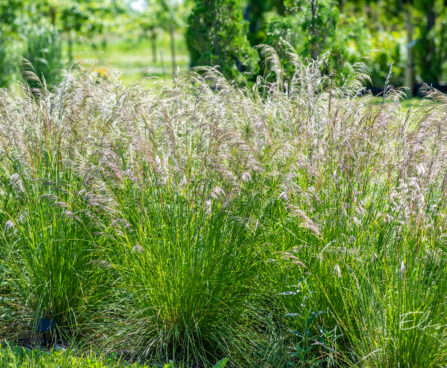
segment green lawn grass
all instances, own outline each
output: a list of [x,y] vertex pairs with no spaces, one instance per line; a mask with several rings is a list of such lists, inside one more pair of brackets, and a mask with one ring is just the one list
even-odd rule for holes
[[[72,367],[87,368],[156,368],[151,366],[134,363],[134,364],[127,363],[114,357],[105,358],[101,358],[91,354],[84,354],[76,353],[70,350],[48,351],[18,347],[4,346],[0,348],[0,366],[14,368],[72,368]],[[164,365],[165,368],[172,367],[171,365]]]
[[[120,78],[125,84],[136,83],[142,83],[146,86],[151,86],[156,79],[168,79],[172,78],[172,64],[170,47],[168,35],[162,32],[157,40],[157,60],[154,62],[152,53],[151,44],[148,39],[140,39],[134,38],[124,39],[118,36],[108,35],[94,41],[88,41],[84,39],[80,39],[75,45],[74,49],[75,61],[80,63],[89,69],[101,72],[105,69],[116,71],[120,73]],[[189,55],[184,38],[184,34],[176,34],[175,42],[176,54],[176,63],[179,71],[186,71],[189,67]]]
[[[74,368],[72,367],[81,368],[176,368],[171,363],[155,366],[142,363],[134,363],[128,362],[121,358],[115,355],[104,357],[98,356],[91,352],[87,353],[83,353],[68,349],[62,348],[49,350],[33,349],[17,346],[13,346],[5,344],[0,344],[0,367],[5,368]],[[225,359],[217,363],[213,368],[225,368],[227,360]]]

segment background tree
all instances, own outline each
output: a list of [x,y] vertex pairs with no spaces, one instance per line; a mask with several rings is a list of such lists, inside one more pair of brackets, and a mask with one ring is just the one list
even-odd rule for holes
[[60,33],[64,34],[67,40],[69,61],[72,62],[73,58],[73,43],[76,35],[82,35],[92,37],[103,32],[107,23],[117,19],[119,15],[124,13],[126,8],[124,0],[24,0],[24,10],[22,16],[29,19],[28,23],[39,24],[43,26],[49,26]]
[[267,12],[273,9],[273,2],[269,0],[249,0],[247,5],[244,11],[244,18],[248,23],[248,38],[252,46],[256,46],[264,42],[266,35],[266,25],[267,21],[265,16]]
[[159,2],[155,1],[150,3],[146,1],[140,5],[140,9],[136,10],[132,9],[130,11],[130,25],[138,30],[141,38],[149,40],[151,45],[152,60],[153,64],[157,62],[157,41],[159,33],[162,28],[162,8]]
[[12,56],[13,46],[13,42],[11,42],[11,38],[17,38],[17,31],[20,25],[19,22],[19,15],[23,7],[23,0],[0,0],[0,88],[7,87],[13,78],[13,76],[17,69]]
[[181,25],[181,20],[180,11],[181,3],[175,0],[158,0],[161,8],[160,16],[161,20],[161,24],[164,29],[169,32],[171,54],[172,72],[173,76],[176,72],[177,66],[176,57],[175,38],[175,34],[176,28]]
[[[393,51],[388,53],[386,60],[385,55],[388,46],[383,42],[376,44],[380,50],[377,58],[373,59],[371,64],[375,70],[372,80],[376,80],[374,76],[381,69],[393,62],[393,82],[398,85],[402,84],[408,87],[410,93],[414,92],[416,82],[440,83],[446,77],[445,70],[446,50],[442,42],[446,37],[446,0],[441,0],[345,0],[345,4],[348,8],[351,4],[357,14],[365,17],[368,21],[365,25],[370,32],[370,38],[377,40],[379,34],[386,34],[392,39],[395,46]],[[381,76],[382,82],[385,78]]]
[[276,16],[268,22],[266,43],[272,46],[280,56],[283,73],[290,78],[295,72],[295,66],[287,60],[291,45],[294,52],[303,58],[316,60],[324,53],[328,54],[322,67],[324,72],[331,73],[334,77],[336,82],[346,82],[355,74],[356,66],[361,61],[370,53],[369,35],[366,28],[364,20],[360,17],[344,14],[339,14],[337,2],[329,0],[290,0],[285,3],[286,11],[284,16]]
[[187,44],[190,51],[192,66],[203,65],[219,65],[223,74],[230,78],[234,78],[240,80],[240,72],[245,72],[249,74],[256,72],[257,68],[257,56],[256,52],[250,45],[247,39],[247,25],[242,16],[242,5],[240,0],[196,0],[192,13],[189,18],[189,27],[187,33]]
[[327,42],[333,38],[338,20],[339,15],[337,5],[334,0],[285,0],[286,9],[289,13],[298,17],[301,28],[301,37],[305,37],[305,52],[309,54],[312,59],[316,60],[319,56],[322,50],[326,48]]
[[162,30],[169,35],[169,39],[173,74],[175,73],[177,68],[176,35],[179,31],[183,31],[186,24],[187,15],[189,11],[191,2],[190,0],[179,1],[175,0],[158,0],[148,1],[139,2],[139,9],[132,11],[131,19],[136,21],[132,28],[137,27],[144,38],[148,38],[151,42],[152,56],[152,60],[155,64],[157,57],[157,47],[156,42],[159,34]]
[[417,11],[421,13],[421,17],[418,21],[419,29],[419,37],[415,44],[414,51],[414,59],[420,79],[425,82],[438,84],[441,81],[443,65],[447,56],[446,42],[447,34],[447,13],[446,9],[447,1],[443,0],[415,0],[414,5]]
[[5,35],[12,33],[17,32],[19,25],[19,19],[20,19],[19,15],[23,10],[24,0],[0,0],[0,32]]

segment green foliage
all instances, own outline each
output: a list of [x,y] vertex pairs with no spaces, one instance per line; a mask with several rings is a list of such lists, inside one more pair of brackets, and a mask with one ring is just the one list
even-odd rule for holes
[[256,46],[264,42],[266,35],[266,13],[272,10],[274,5],[271,0],[249,0],[247,6],[244,11],[244,19],[248,21],[248,34],[247,36],[249,40],[251,45]]
[[2,34],[0,30],[0,88],[7,87],[13,76],[15,72],[15,66],[13,62],[12,55],[10,54],[11,50],[7,43],[7,41],[3,34]]
[[370,53],[370,43],[368,39],[368,34],[366,27],[365,20],[361,18],[349,17],[341,14],[335,34],[334,38],[329,47],[329,64],[326,69],[334,72],[336,79],[344,80],[355,74],[355,68],[357,63],[367,63],[366,59]]
[[12,33],[17,32],[19,26],[18,17],[18,13],[22,11],[23,5],[23,0],[0,0],[0,32],[8,34],[8,33]]
[[294,65],[287,62],[287,56],[290,51],[296,52],[303,58],[315,59],[321,57],[323,53],[327,53],[326,62],[324,69],[331,72],[338,83],[350,78],[355,72],[355,64],[362,61],[362,57],[368,55],[369,50],[367,40],[367,34],[363,20],[344,16],[339,17],[337,8],[332,1],[322,2],[317,1],[314,15],[312,15],[312,1],[287,2],[288,15],[280,17],[275,17],[268,23],[266,42],[279,52],[285,73],[291,77],[295,71]]
[[[331,53],[329,69],[337,71],[341,78],[350,73],[354,62],[367,57],[373,85],[383,87],[391,65],[393,72],[391,82],[397,86],[403,84],[405,70],[412,72],[406,63],[407,55],[413,55],[413,61],[408,64],[413,66],[415,82],[442,83],[447,79],[447,68],[444,44],[447,38],[446,13],[446,3],[442,0],[381,1],[361,0],[288,0],[259,0],[219,2],[197,0],[195,9],[189,20],[195,25],[190,28],[187,37],[193,66],[220,64],[225,75],[239,79],[242,71],[254,75],[258,67],[255,53],[248,47],[246,37],[253,47],[258,44],[267,43],[276,47],[282,43],[278,39],[280,33],[300,55],[315,58],[327,52]],[[97,41],[92,38],[103,33],[102,41],[109,40],[110,33],[139,32],[150,39],[153,52],[152,62],[157,63],[157,52],[156,41],[160,32],[169,32],[173,38],[183,31],[192,1],[169,1],[161,0],[144,2],[144,12],[131,9],[130,2],[122,0],[80,0],[0,0],[0,27],[14,49],[22,47],[20,38],[32,24],[56,29],[68,43],[68,60],[74,61],[73,46],[82,37],[89,37],[88,43]],[[409,41],[406,36],[405,16],[408,12],[412,30]],[[242,20],[242,5],[246,6],[243,12],[248,24],[248,32]],[[172,46],[173,60],[176,51]]]
[[298,18],[300,30],[300,38],[302,38],[302,51],[306,56],[310,57],[315,61],[323,50],[327,48],[328,43],[334,38],[339,15],[337,5],[334,0],[285,0],[286,8],[289,14]]
[[[35,349],[24,348],[7,345],[0,345],[0,364],[2,367],[17,368],[70,368],[74,367],[83,368],[157,368],[154,366],[137,363],[130,363],[114,355],[107,357],[96,356],[94,353],[83,353],[72,350],[54,350],[46,351]],[[222,359],[211,368],[225,368],[229,359]],[[173,364],[169,363],[156,367],[171,368],[175,368]]]
[[379,32],[372,37],[370,42],[372,50],[376,50],[369,54],[370,62],[368,62],[372,85],[378,87],[382,87],[387,79],[391,69],[390,83],[396,86],[402,86],[404,83],[403,75],[404,69],[405,57],[402,53],[402,45],[404,42],[404,37],[401,33],[395,32],[391,33],[385,32]]
[[[55,350],[45,351],[34,349],[15,347],[7,345],[4,347],[0,345],[0,364],[2,367],[19,368],[70,368],[74,367],[85,368],[148,368],[153,367],[149,365],[145,365],[136,363],[128,363],[114,356],[108,357],[100,357],[90,353],[82,353],[70,350]],[[166,364],[162,368],[175,368],[170,364]]]
[[70,186],[76,186],[74,178],[67,176],[58,179],[49,174],[46,178],[51,184],[34,184],[23,182],[16,173],[11,177],[8,192],[8,201],[19,201],[21,208],[20,212],[9,213],[9,229],[3,233],[2,241],[9,253],[6,263],[11,281],[10,285],[14,290],[14,298],[29,311],[28,318],[37,323],[38,318],[49,318],[55,321],[58,335],[73,336],[77,331],[91,316],[95,309],[95,305],[101,298],[99,281],[104,273],[97,264],[100,254],[94,251],[95,244],[91,234],[96,228],[89,220],[88,213],[82,197],[68,196],[59,190],[65,180],[70,180]]
[[56,0],[35,0],[24,2],[24,10],[23,17],[28,17],[35,23],[45,26],[51,26],[57,30],[65,32],[72,31],[91,35],[101,33],[104,29],[105,23],[125,12],[125,6],[123,2],[119,0],[103,0],[99,1],[93,0],[77,0],[79,1],[67,0],[58,1]]
[[[131,353],[140,356],[150,355],[152,359],[188,361],[192,353],[196,362],[206,366],[237,349],[233,344],[231,335],[242,329],[244,307],[254,285],[252,281],[257,259],[256,248],[245,246],[252,241],[249,233],[238,217],[251,212],[249,203],[237,204],[238,208],[221,208],[223,189],[213,189],[220,198],[207,205],[203,201],[202,189],[191,183],[183,196],[170,189],[172,184],[156,184],[156,178],[148,177],[145,189],[129,182],[122,190],[113,189],[116,200],[119,201],[124,223],[138,231],[118,237],[109,245],[113,250],[112,267],[117,269],[120,282],[116,285],[117,303],[122,305],[122,315],[126,316],[125,320],[113,327],[123,336],[118,346],[108,344],[107,348],[115,350],[132,346]],[[138,338],[131,337],[134,330],[139,330]],[[125,295],[125,304],[120,301]]]
[[189,18],[189,26],[186,37],[187,42],[191,57],[191,64],[194,66],[200,66],[204,65],[211,66],[219,65],[223,74],[230,78],[241,80],[241,72],[252,76],[257,70],[256,59],[257,61],[256,52],[251,48],[246,35],[246,25],[242,17],[242,8],[240,0],[197,0],[194,8]]
[[54,87],[61,81],[64,64],[63,60],[61,40],[58,33],[53,30],[49,30],[44,28],[34,28],[27,33],[26,42],[26,47],[23,54],[22,73],[22,77],[34,94],[44,88],[50,89]]
[[423,81],[435,83],[439,83],[443,75],[445,75],[445,68],[446,52],[443,46],[447,37],[447,24],[446,19],[447,11],[447,7],[439,6],[436,1],[420,1],[417,5],[423,12],[424,16],[422,21],[420,21],[420,35],[415,45],[415,63],[417,67],[417,73]]
[[[388,70],[392,69],[391,83],[397,86],[404,84],[404,74],[406,69],[409,73],[408,65],[412,65],[415,72],[414,78],[419,82],[440,83],[446,79],[444,50],[441,46],[446,36],[446,28],[444,23],[446,7],[445,2],[437,0],[421,0],[401,2],[397,1],[344,1],[339,4],[329,1],[287,1],[288,16],[274,18],[268,26],[266,42],[275,47],[281,44],[280,37],[289,42],[301,55],[314,58],[324,52],[329,51],[331,65],[329,69],[338,71],[342,74],[347,74],[353,62],[366,57],[370,72],[373,86],[382,87],[388,77]],[[415,57],[407,66],[406,61],[409,49]],[[410,28],[406,28],[405,13],[410,14]],[[411,28],[410,35],[405,34]]]

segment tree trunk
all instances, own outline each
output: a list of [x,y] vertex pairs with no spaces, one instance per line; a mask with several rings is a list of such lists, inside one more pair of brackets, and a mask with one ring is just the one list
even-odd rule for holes
[[427,32],[430,32],[433,27],[435,26],[436,20],[436,13],[434,9],[433,8],[429,10],[426,15],[427,23]]
[[69,64],[72,64],[73,62],[73,41],[71,32],[69,30],[68,35],[68,54]]
[[318,0],[311,0],[311,33],[312,37],[311,46],[311,57],[314,61],[318,59],[318,49],[317,40],[316,27]]
[[162,75],[165,76],[166,74],[166,70],[165,68],[164,57],[162,49],[160,52],[160,57],[162,68]]
[[405,71],[405,86],[409,88],[409,92],[408,94],[410,97],[413,96],[414,82],[414,71],[413,66],[414,62],[413,51],[413,26],[411,16],[411,9],[409,5],[405,5],[405,24],[407,39],[407,57]]
[[50,10],[50,20],[53,30],[55,29],[56,23],[56,12],[55,8],[51,7]]
[[[439,83],[440,75],[442,73],[438,72],[442,69],[443,60],[439,58],[439,54],[436,49],[437,49],[435,41],[430,33],[434,27],[436,22],[436,13],[433,8],[426,12],[426,30],[421,32],[420,39],[423,45],[422,55],[422,60],[423,70],[421,74],[422,79],[426,82],[433,83]],[[418,50],[419,52],[422,50]]]
[[157,49],[156,40],[157,36],[155,30],[152,30],[150,36],[151,45],[152,53],[152,59],[154,65],[157,61]]
[[171,23],[169,27],[170,35],[171,54],[172,66],[172,72],[173,76],[175,75],[177,66],[176,63],[175,41],[174,29],[174,25]]

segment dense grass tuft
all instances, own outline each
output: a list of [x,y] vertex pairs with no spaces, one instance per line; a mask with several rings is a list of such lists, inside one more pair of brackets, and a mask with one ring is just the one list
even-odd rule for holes
[[116,353],[157,364],[170,361],[179,366],[211,366],[226,356],[231,366],[246,367],[340,366],[353,367],[437,367],[447,365],[446,267],[447,97],[428,88],[427,97],[417,108],[403,109],[400,104],[402,92],[386,88],[381,102],[363,93],[361,73],[337,88],[321,71],[323,61],[304,64],[291,54],[296,74],[286,79],[274,50],[262,49],[272,70],[249,88],[233,87],[218,71],[208,68],[180,76],[173,85],[161,83],[152,90],[123,86],[111,75],[99,79],[84,73],[70,74],[52,93],[43,89],[39,99],[32,98],[25,89],[22,96],[0,91],[0,232],[0,335],[13,340],[24,337],[38,343],[42,337],[34,329],[41,317],[55,320],[54,339],[90,345],[105,353]]

